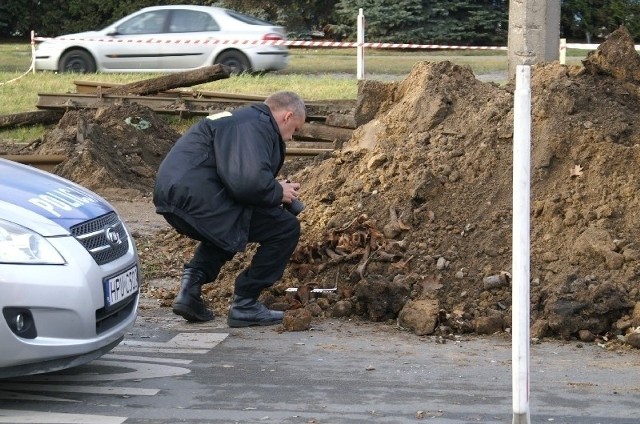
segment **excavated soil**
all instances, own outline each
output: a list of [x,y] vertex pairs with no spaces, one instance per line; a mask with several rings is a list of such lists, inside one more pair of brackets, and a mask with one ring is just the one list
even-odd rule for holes
[[[362,83],[355,114],[359,125],[350,141],[333,153],[310,160],[290,160],[281,175],[302,183],[302,238],[282,281],[265,294],[265,302],[275,308],[309,312],[314,318],[357,316],[376,321],[397,320],[408,303],[427,305],[434,324],[417,334],[489,333],[509,329],[511,318],[513,83],[503,86],[478,80],[469,68],[446,62],[417,64],[403,81]],[[638,190],[640,183],[640,58],[626,29],[620,28],[584,60],[584,68],[548,63],[532,67],[531,312],[532,336],[592,340],[631,339],[640,323],[639,288],[640,263]],[[156,167],[178,136],[163,120],[142,106],[121,105],[98,110],[68,111],[57,126],[22,153],[63,153],[70,158],[53,171],[94,190],[115,202],[134,230],[144,273],[143,295],[158,300],[159,307],[168,307],[177,292],[181,270],[194,248],[193,242],[177,234],[153,214],[150,198]],[[225,266],[217,282],[205,286],[204,298],[220,315],[226,312],[235,275],[247,264],[256,246],[252,246]],[[311,288],[335,288],[335,293],[313,294]],[[297,294],[284,292],[287,287],[299,287]]]

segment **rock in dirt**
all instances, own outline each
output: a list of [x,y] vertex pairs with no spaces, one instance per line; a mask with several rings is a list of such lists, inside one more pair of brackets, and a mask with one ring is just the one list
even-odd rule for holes
[[411,330],[417,335],[429,335],[434,333],[440,308],[438,300],[417,300],[407,302],[399,313],[398,320],[398,325]]
[[311,326],[312,317],[312,313],[305,309],[294,309],[296,310],[287,311],[283,319],[282,325],[285,331],[303,331],[308,330]]
[[628,334],[627,334],[626,338],[626,342],[630,345],[636,348],[640,348],[640,332],[636,331],[635,331]]
[[490,315],[492,316],[478,317],[475,322],[475,333],[483,335],[488,335],[500,332],[504,329],[505,323],[503,317],[499,315]]
[[337,318],[341,318],[348,317],[352,314],[353,308],[351,301],[347,300],[339,300],[332,306],[331,316]]
[[379,276],[373,276],[356,284],[355,293],[361,308],[360,314],[363,314],[373,321],[383,321],[389,319],[395,319],[406,302],[409,298],[410,288],[406,283],[399,281],[388,281],[384,278]]
[[631,325],[634,327],[640,327],[640,302],[636,302],[633,309],[631,316]]

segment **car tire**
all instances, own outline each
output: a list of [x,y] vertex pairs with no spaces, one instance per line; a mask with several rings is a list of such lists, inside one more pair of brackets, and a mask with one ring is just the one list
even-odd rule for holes
[[251,72],[250,65],[248,58],[241,52],[236,50],[230,50],[224,52],[217,57],[215,63],[225,65],[231,67],[231,74],[240,74],[246,72]]
[[96,64],[91,54],[84,50],[74,49],[76,50],[71,50],[63,54],[60,60],[59,71],[67,73],[92,73],[96,72]]

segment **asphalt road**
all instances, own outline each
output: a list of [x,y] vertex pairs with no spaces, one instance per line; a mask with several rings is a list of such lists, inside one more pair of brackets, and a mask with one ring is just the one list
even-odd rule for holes
[[[80,423],[85,424],[204,423],[413,423],[421,421],[439,423],[512,423],[511,338],[502,336],[461,338],[443,343],[436,338],[415,336],[390,324],[335,320],[317,322],[312,330],[304,332],[281,332],[277,327],[228,329],[222,317],[205,324],[188,324],[165,308],[143,309],[135,327],[122,344],[106,356],[87,365],[57,373],[0,381],[0,423]],[[596,345],[571,342],[544,341],[531,347],[530,415],[532,423],[636,423],[640,421],[640,351],[613,352]]]

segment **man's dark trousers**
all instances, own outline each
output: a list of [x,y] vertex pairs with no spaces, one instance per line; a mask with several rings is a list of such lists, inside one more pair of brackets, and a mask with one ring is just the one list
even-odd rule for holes
[[[254,207],[252,215],[249,232],[249,242],[255,242],[259,245],[249,267],[239,274],[235,282],[235,296],[257,299],[263,289],[271,286],[281,278],[300,237],[300,224],[297,218],[285,209],[280,207],[265,209]],[[216,279],[223,265],[234,256],[234,253],[223,250],[214,243],[208,240],[196,229],[177,216],[168,213],[165,218],[178,232],[200,242],[196,248],[193,258],[185,266],[189,268],[200,268],[207,276],[207,281],[212,281]]]

